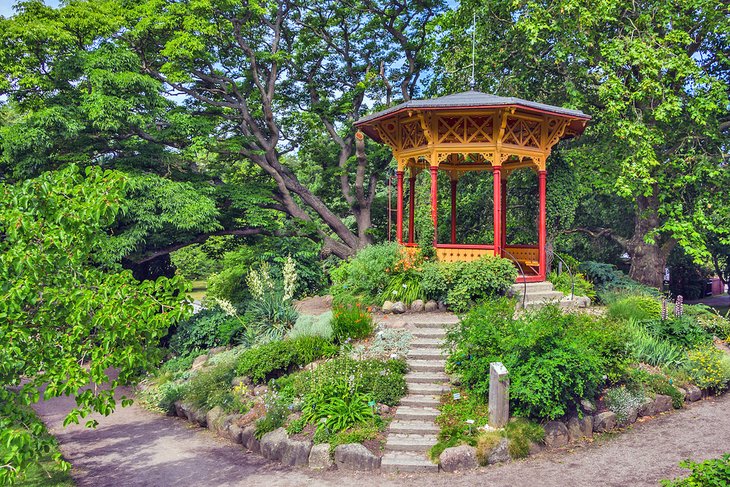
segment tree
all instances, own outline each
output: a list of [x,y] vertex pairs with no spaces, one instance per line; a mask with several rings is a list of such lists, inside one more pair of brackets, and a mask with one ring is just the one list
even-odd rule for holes
[[[0,461],[0,483],[13,479],[27,464],[40,458],[47,450],[47,440],[41,434],[45,429],[36,417],[28,414],[27,406],[40,399],[74,394],[77,405],[66,417],[65,424],[76,423],[93,411],[106,415],[115,409],[114,391],[117,385],[126,383],[142,370],[152,365],[158,340],[167,333],[169,326],[187,314],[183,296],[185,282],[179,278],[140,282],[133,278],[130,271],[106,272],[91,264],[94,253],[106,240],[104,229],[114,221],[121,207],[126,181],[120,173],[89,167],[83,177],[75,165],[12,185],[0,183],[0,341],[0,437],[5,452]],[[130,401],[123,397],[123,406]]]
[[[476,3],[465,2],[442,19],[441,71],[435,90],[465,86],[466,72],[455,67],[469,65],[466,34],[473,12],[477,13],[477,79],[481,89],[579,108],[595,117],[580,140],[563,153],[578,173],[590,174],[589,188],[603,194],[617,194],[632,204],[633,230],[627,237],[609,227],[584,229],[593,234],[610,236],[631,255],[630,276],[659,288],[668,254],[677,243],[698,261],[708,258],[707,243],[697,229],[706,223],[706,206],[730,181],[729,169],[723,163],[723,147],[727,147],[730,124],[728,93],[727,33],[730,27],[726,3],[718,0],[693,0],[686,2],[644,1],[640,2],[563,0]],[[730,222],[719,224],[725,229]]]

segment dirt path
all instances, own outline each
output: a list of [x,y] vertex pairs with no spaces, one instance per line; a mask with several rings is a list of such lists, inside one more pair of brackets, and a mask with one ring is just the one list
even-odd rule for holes
[[528,486],[561,487],[594,485],[609,486],[656,486],[659,479],[680,475],[686,472],[676,466],[683,458],[708,459],[730,451],[730,393],[722,397],[693,404],[690,408],[636,425],[628,432],[599,440],[592,444],[565,452],[549,452],[521,461],[462,474],[402,475],[372,475],[337,472],[313,472],[305,468],[288,468],[242,451],[240,447],[218,438],[177,418],[159,416],[135,405],[121,409],[109,417],[99,418],[100,424],[94,431],[77,426],[62,428],[63,413],[73,405],[70,398],[59,398],[40,404],[37,409],[61,443],[63,453],[73,465],[73,474],[79,486],[156,486],[274,486],[411,485],[424,482],[428,487],[467,485],[496,486]]

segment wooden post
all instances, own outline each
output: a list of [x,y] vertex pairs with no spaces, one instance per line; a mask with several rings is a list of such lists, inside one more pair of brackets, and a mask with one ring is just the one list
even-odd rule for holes
[[399,170],[396,174],[397,174],[397,209],[396,232],[396,239],[399,244],[403,244],[403,185],[404,171]]
[[438,200],[437,202],[438,194],[438,166],[434,166],[430,166],[431,180],[431,214],[434,227],[434,234],[433,241],[435,247],[438,242]]
[[416,177],[411,168],[411,173],[409,179],[409,210],[408,233],[408,242],[412,244],[415,242],[414,235],[415,206],[415,185]]
[[507,245],[507,176],[508,175],[504,174],[501,183],[501,240],[503,250]]
[[539,264],[539,272],[541,280],[545,281],[546,275],[546,170],[538,170],[539,194],[539,215],[538,230]]
[[501,362],[492,362],[490,366],[489,401],[488,405],[489,419],[489,425],[494,428],[501,428],[505,426],[509,419],[509,380],[508,371]]
[[458,179],[451,179],[451,243],[454,244],[456,243],[456,193],[457,189]]
[[502,239],[501,234],[502,211],[501,210],[501,166],[493,166],[493,193],[494,213],[493,217],[494,239],[494,256],[501,256]]

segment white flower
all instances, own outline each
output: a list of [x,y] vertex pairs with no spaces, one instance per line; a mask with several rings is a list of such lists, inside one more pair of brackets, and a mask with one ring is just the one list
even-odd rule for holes
[[404,289],[408,287],[407,286],[406,284],[402,284],[402,286]]

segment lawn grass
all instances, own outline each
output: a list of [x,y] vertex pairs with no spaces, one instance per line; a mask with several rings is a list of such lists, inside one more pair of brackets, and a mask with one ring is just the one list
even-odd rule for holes
[[205,297],[207,289],[207,282],[203,280],[199,281],[192,281],[192,291],[188,294],[192,300],[201,300]]

